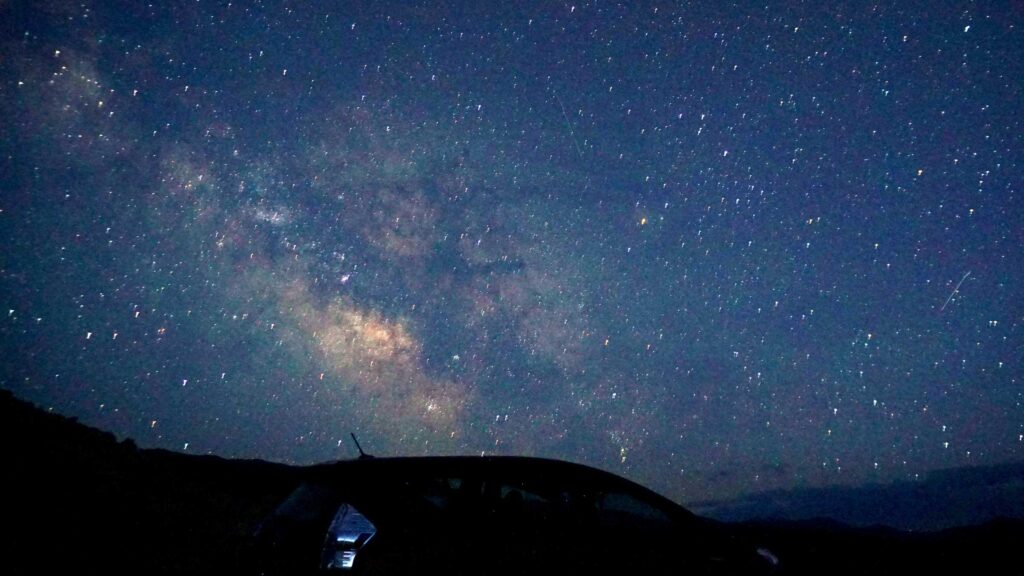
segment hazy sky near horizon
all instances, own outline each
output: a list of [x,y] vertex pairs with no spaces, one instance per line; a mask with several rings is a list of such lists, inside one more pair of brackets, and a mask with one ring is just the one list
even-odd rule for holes
[[849,2],[837,4],[356,2],[314,7],[301,3],[170,2],[157,4],[11,1],[0,4],[0,356],[0,385],[24,398],[150,447],[303,463],[353,456],[350,431],[375,455],[524,454],[580,461],[633,478],[683,503],[778,489],[913,479],[937,469],[1024,459],[1024,238],[1023,13],[1012,3]]

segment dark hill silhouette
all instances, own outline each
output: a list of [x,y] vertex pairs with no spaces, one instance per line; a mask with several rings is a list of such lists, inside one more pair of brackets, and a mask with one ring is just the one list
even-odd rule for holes
[[257,461],[231,461],[209,456],[188,456],[160,450],[139,450],[132,441],[117,442],[114,436],[55,414],[44,412],[0,389],[0,435],[3,439],[4,511],[0,516],[5,538],[0,556],[0,571],[9,574],[53,573],[68,570],[78,573],[234,573],[255,526],[293,488],[288,467]]
[[[161,450],[138,449],[130,439],[119,443],[112,434],[92,429],[71,419],[41,410],[0,389],[0,436],[3,440],[3,507],[0,524],[5,536],[0,552],[0,572],[7,574],[47,574],[69,572],[88,574],[242,574],[251,556],[255,529],[289,494],[305,469],[257,461],[230,460],[209,456],[192,456]],[[888,528],[851,528],[826,518],[799,522],[758,522],[735,526],[766,546],[782,560],[783,574],[823,574],[983,573],[1024,574],[1017,547],[1024,541],[1024,521],[999,519],[980,526],[917,535]]]

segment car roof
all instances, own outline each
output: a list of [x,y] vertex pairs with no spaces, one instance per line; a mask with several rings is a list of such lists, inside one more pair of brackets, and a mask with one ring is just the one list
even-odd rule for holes
[[330,484],[356,482],[360,484],[409,480],[426,477],[465,477],[513,482],[543,482],[549,485],[557,485],[567,490],[614,490],[630,494],[673,511],[683,517],[696,518],[693,514],[677,503],[637,483],[612,473],[582,464],[560,460],[521,456],[425,456],[421,457],[369,457],[325,463],[307,467],[303,476],[308,481]]

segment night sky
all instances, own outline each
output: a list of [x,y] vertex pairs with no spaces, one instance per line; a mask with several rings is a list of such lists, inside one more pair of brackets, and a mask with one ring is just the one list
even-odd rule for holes
[[1024,120],[1024,13],[1015,2],[693,3],[330,3],[86,2],[2,2],[0,10],[0,388],[148,447],[304,464],[355,456],[349,431],[374,455],[523,454],[580,461],[635,479],[684,504],[769,490],[913,480],[939,469],[1024,460]]

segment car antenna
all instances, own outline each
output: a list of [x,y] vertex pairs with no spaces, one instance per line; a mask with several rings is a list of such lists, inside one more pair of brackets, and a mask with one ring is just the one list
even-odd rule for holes
[[361,447],[358,441],[354,432],[350,432],[351,437],[357,448],[360,454],[359,459],[364,459],[373,458],[373,456],[365,453]]

